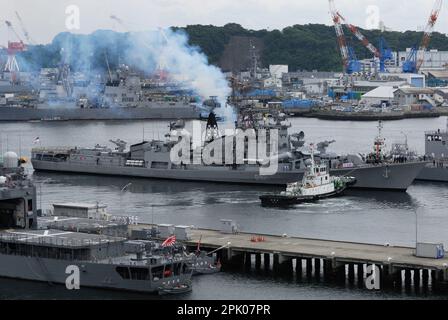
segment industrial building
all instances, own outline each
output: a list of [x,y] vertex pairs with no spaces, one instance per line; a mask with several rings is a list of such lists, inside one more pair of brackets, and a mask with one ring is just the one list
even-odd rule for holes
[[363,95],[360,102],[363,103],[368,106],[390,104],[394,99],[394,92],[398,89],[397,87],[389,86],[380,86],[370,91]]
[[[436,49],[431,49],[433,50],[426,51],[422,53],[423,57],[423,61],[422,64],[421,69],[425,70],[432,69],[445,69],[448,65],[448,51],[440,51]],[[398,67],[402,68],[408,57],[411,54],[412,48],[407,48],[406,51],[401,51],[397,53],[394,53],[394,57],[396,60]]]
[[427,88],[414,88],[410,87],[404,88],[405,87],[397,89],[394,93],[394,99],[396,103],[401,106],[408,106],[420,104],[428,104],[432,106],[436,106],[438,104],[435,100],[435,93],[433,89]]

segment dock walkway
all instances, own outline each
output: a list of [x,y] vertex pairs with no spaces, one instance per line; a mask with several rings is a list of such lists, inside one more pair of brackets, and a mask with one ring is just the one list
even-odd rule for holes
[[[420,258],[415,256],[415,248],[384,245],[371,244],[277,236],[246,233],[226,234],[219,231],[207,229],[191,229],[191,240],[184,242],[188,247],[195,248],[200,239],[202,249],[209,251],[219,249],[218,256],[224,265],[243,266],[248,264],[250,268],[254,259],[256,269],[261,268],[263,258],[265,268],[273,267],[274,272],[294,273],[294,260],[296,273],[301,273],[303,267],[308,275],[313,274],[317,276],[321,273],[329,278],[333,277],[353,280],[356,272],[359,281],[363,281],[368,275],[367,266],[377,266],[381,275],[381,282],[385,285],[399,285],[403,283],[416,286],[427,285],[430,281],[434,287],[437,283],[444,286],[448,283],[448,257],[441,259]],[[139,224],[133,228],[146,229],[152,226]]]

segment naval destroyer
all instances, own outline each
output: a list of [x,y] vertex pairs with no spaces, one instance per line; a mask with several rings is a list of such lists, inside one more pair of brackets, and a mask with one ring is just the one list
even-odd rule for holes
[[[144,241],[130,241],[126,238],[92,233],[92,234],[56,229],[46,229],[42,230],[38,228],[38,211],[36,205],[36,188],[26,176],[17,156],[13,153],[6,153],[0,164],[0,277],[46,282],[50,283],[72,285],[71,289],[87,287],[163,294],[185,292],[191,289],[191,279],[192,271],[189,267],[189,260],[182,255],[153,255],[148,247],[152,243]],[[69,275],[78,276],[79,282]]]
[[[201,181],[244,184],[280,185],[284,186],[302,179],[310,157],[304,147],[304,132],[288,134],[289,125],[285,122],[286,118],[278,115],[268,119],[263,119],[250,113],[241,113],[235,127],[242,130],[250,128],[258,131],[278,129],[278,155],[271,155],[278,163],[278,169],[271,175],[262,174],[260,169],[263,165],[246,162],[242,164],[207,165],[203,163],[175,163],[171,161],[171,151],[177,142],[170,138],[174,130],[167,134],[167,139],[162,141],[157,140],[147,141],[132,145],[128,151],[126,142],[119,140],[111,140],[116,146],[115,150],[105,146],[97,145],[93,148],[69,147],[41,147],[32,149],[32,163],[35,171],[52,171],[56,172],[124,176],[180,180]],[[327,152],[327,148],[331,142],[325,141],[317,145],[316,160],[328,164],[331,174],[337,176],[348,176],[356,178],[353,188],[406,191],[420,172],[426,163],[418,161],[411,161],[404,163],[398,163],[383,155],[382,143],[376,142],[374,153],[365,157],[358,155],[338,155]],[[212,133],[215,142],[220,139],[218,127],[213,114],[211,114],[207,124],[207,136]],[[197,150],[191,154],[191,158],[198,154]],[[206,141],[203,146],[198,148],[203,150],[207,143]]]
[[4,96],[0,101],[0,121],[53,121],[76,120],[134,120],[153,119],[157,120],[170,119],[198,119],[208,115],[212,108],[205,102],[200,104],[187,87],[177,83],[168,83],[148,82],[139,75],[132,73],[123,66],[104,83],[85,80],[70,80],[68,68],[52,69],[43,69],[39,77],[39,84],[34,86],[28,85],[12,85],[4,81],[0,83],[0,97]]

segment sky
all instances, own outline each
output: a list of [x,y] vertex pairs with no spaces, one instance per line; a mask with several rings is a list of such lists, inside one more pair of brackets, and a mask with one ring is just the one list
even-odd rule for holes
[[[328,0],[68,0],[0,0],[0,20],[9,20],[14,23],[20,36],[24,39],[15,11],[19,13],[34,43],[49,43],[57,33],[68,31],[75,33],[87,34],[99,29],[109,29],[119,31],[129,31],[152,30],[174,26],[185,26],[191,24],[211,24],[219,26],[232,22],[238,23],[247,28],[275,30],[296,24],[316,23],[331,24]],[[335,0],[336,7],[350,23],[369,29],[377,27],[380,20],[388,28],[399,31],[412,30],[423,30],[435,0]],[[448,7],[443,7],[436,30],[448,34]],[[6,28],[4,22],[0,22],[0,45],[5,45],[9,39],[16,40],[15,36]],[[111,14],[119,17],[124,23],[120,24],[110,19]]]

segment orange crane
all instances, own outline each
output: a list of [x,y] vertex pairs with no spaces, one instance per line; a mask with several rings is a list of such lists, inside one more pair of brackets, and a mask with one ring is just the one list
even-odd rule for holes
[[21,17],[17,11],[15,13],[18,21],[19,21],[22,31],[22,32],[26,39],[29,45],[35,44],[31,37]]
[[376,58],[380,58],[381,54],[381,52],[365,37],[355,25],[348,23],[344,17],[338,12],[339,18],[340,16],[341,21],[343,21],[352,34],[372,53],[373,53]]
[[335,6],[334,1],[335,0],[329,0],[330,12],[334,25],[336,32],[338,44],[341,53],[344,71],[348,69],[350,57],[350,52],[347,45],[346,40],[341,21],[341,17]]
[[8,45],[7,50],[8,57],[4,69],[5,72],[11,72],[11,82],[16,84],[17,80],[17,75],[21,72],[16,58],[17,53],[22,52],[28,50],[24,42],[23,42],[10,21],[4,21],[9,30],[15,35],[18,41],[8,41]]
[[442,10],[443,0],[436,0],[425,28],[424,31],[424,35],[419,49],[417,61],[416,66],[416,72],[418,72],[423,64],[424,60],[424,55],[429,45],[434,28],[440,14],[441,8]]

